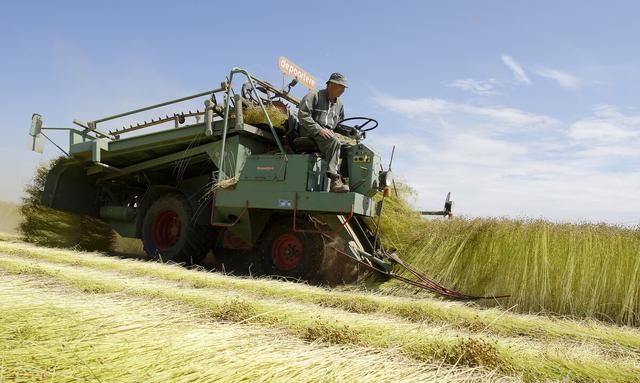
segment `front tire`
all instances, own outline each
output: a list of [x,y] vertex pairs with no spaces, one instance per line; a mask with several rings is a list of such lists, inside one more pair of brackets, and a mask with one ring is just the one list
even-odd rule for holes
[[181,193],[168,193],[155,200],[145,214],[142,230],[142,238],[145,251],[150,255],[163,261],[184,262],[189,264],[198,263],[207,255],[214,237],[211,229],[194,223],[192,208],[187,200]]

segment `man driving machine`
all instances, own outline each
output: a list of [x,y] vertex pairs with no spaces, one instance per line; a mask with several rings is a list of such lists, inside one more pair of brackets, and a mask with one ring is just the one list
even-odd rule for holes
[[342,73],[332,73],[326,84],[326,88],[318,91],[312,90],[300,101],[298,116],[301,136],[309,137],[316,143],[323,157],[328,163],[328,176],[331,180],[330,192],[349,192],[349,186],[344,183],[338,169],[341,143],[337,138],[334,130],[338,122],[344,119],[344,107],[339,97],[343,94],[347,85],[347,79]]

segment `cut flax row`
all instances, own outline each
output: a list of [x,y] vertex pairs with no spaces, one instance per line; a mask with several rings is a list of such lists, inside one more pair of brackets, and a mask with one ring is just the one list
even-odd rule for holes
[[340,309],[348,312],[364,314],[382,314],[416,323],[427,322],[434,326],[439,325],[474,331],[481,329],[484,334],[508,337],[519,337],[534,333],[548,340],[558,339],[583,343],[592,343],[594,347],[618,346],[631,349],[640,349],[640,334],[634,329],[608,325],[591,320],[585,321],[563,320],[541,316],[516,314],[496,309],[477,310],[462,303],[419,298],[408,298],[346,290],[342,291],[297,283],[258,278],[246,278],[188,269],[175,265],[107,257],[98,254],[56,249],[46,249],[21,243],[0,242],[0,253],[6,253],[33,261],[75,266],[103,271],[120,273],[133,277],[145,277],[158,278],[168,282],[178,282],[197,289],[210,288],[220,292],[229,292],[252,295],[256,299],[275,299],[300,303],[310,303],[323,307]]
[[[468,294],[477,295],[494,295],[511,294],[510,298],[482,302],[488,305],[498,304],[521,312],[554,314],[582,318],[592,318],[630,325],[640,325],[640,230],[601,224],[570,224],[554,223],[542,220],[482,219],[425,220],[411,210],[404,199],[395,197],[385,204],[385,215],[381,231],[387,244],[397,248],[402,258],[446,285]],[[386,289],[400,289],[398,283],[388,283]]]
[[326,307],[267,299],[256,299],[251,295],[183,286],[163,280],[136,277],[123,279],[121,274],[69,265],[58,265],[21,259],[13,256],[0,255],[0,268],[8,273],[33,276],[100,296],[123,295],[133,298],[143,297],[169,303],[187,305],[199,311],[201,315],[212,320],[242,324],[258,325],[266,329],[277,329],[291,336],[313,342],[358,346],[378,350],[392,350],[418,361],[468,367],[479,367],[531,381],[568,378],[580,381],[600,380],[627,382],[637,381],[638,370],[630,350],[618,347],[595,347],[569,341],[531,338],[511,339],[497,337],[490,339],[480,332],[474,335],[465,330],[405,322],[387,316],[354,314]]
[[273,329],[208,321],[198,311],[188,310],[185,306],[117,295],[101,295],[97,300],[94,295],[58,288],[29,277],[3,275],[0,279],[0,306],[4,308],[0,314],[0,381],[23,382],[45,381],[50,382],[92,381],[99,382],[239,382],[330,382],[343,381],[402,382],[472,382],[517,381],[493,373],[460,366],[451,367],[420,363],[397,354],[394,350],[372,350],[351,346],[308,343]]

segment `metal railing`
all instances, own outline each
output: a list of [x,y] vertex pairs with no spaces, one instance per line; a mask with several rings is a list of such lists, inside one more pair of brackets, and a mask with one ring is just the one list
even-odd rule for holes
[[[234,67],[230,70],[229,79],[227,85],[224,112],[224,121],[222,135],[222,140],[219,159],[220,163],[224,164],[225,149],[228,127],[228,120],[233,80],[234,74],[242,74],[246,76],[253,92],[257,94],[257,90],[254,83],[253,78],[246,70]],[[270,130],[283,157],[285,162],[287,159],[286,153],[270,118],[263,103],[262,99],[258,96],[258,103],[268,123]],[[222,172],[218,181],[219,182],[223,181],[227,175]],[[207,129],[208,134],[211,134],[209,125]],[[206,123],[210,124],[210,118],[205,118],[208,122]],[[236,104],[236,107],[241,107],[241,105]]]

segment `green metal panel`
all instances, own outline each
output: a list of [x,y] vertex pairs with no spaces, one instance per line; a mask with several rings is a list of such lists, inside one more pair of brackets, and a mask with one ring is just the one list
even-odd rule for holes
[[252,137],[238,134],[228,137],[225,147],[224,164],[220,163],[220,149],[223,142],[217,141],[211,144],[210,148],[207,152],[217,168],[222,170],[227,177],[233,177],[237,174],[242,174],[247,160],[254,153],[263,153],[272,147],[263,142]]
[[96,139],[94,136],[90,135],[90,131],[83,131],[85,132],[75,129],[70,129],[69,132],[69,148],[71,149],[73,145],[80,144],[78,143],[88,142],[92,141]]
[[309,184],[309,174],[313,175],[314,181],[310,183],[314,190],[319,189],[319,169],[316,156],[304,154],[302,155],[288,155],[286,160],[278,155],[253,155],[246,158],[246,163],[236,189],[242,193],[246,193],[250,195],[257,192],[261,193],[271,191],[307,191]]
[[378,179],[378,175],[381,168],[381,164],[380,157],[370,148],[363,144],[357,144],[352,146],[347,156],[349,171],[349,185],[352,191],[364,194],[372,197],[377,193]]
[[[221,138],[222,121],[214,121],[214,131],[212,136],[206,136],[204,132],[205,128],[204,124],[197,124],[189,126],[171,129],[109,142],[108,152],[104,153],[102,157],[104,163],[116,166],[131,165],[147,159],[152,159],[211,142],[219,142]],[[254,141],[265,143],[271,143],[273,139],[270,134],[250,125],[244,124],[242,130],[230,129],[227,141],[236,136],[251,137]]]
[[83,160],[91,160],[93,151],[93,141],[89,141],[85,142],[80,142],[70,146],[69,155],[75,158],[79,158]]
[[206,153],[211,150],[212,144],[204,145],[188,149],[157,158],[145,161],[120,169],[118,173],[110,175],[101,179],[104,180],[117,177],[122,174],[129,174],[144,170],[155,168],[188,158],[192,158],[200,154]]
[[239,181],[285,181],[285,171],[287,168],[287,159],[281,156],[265,155],[255,155],[247,158],[246,163],[240,177]]
[[216,192],[215,209],[220,212],[222,216],[229,214],[239,215],[238,211],[244,209],[248,202],[249,208],[285,211],[294,211],[296,207],[296,193],[297,195],[297,211],[333,213],[338,214],[348,214],[353,210],[354,214],[373,216],[375,212],[375,200],[358,193],[300,192],[282,190],[278,191],[255,190],[251,192],[245,189],[241,190],[236,188],[235,190],[220,190]]
[[[169,152],[174,152],[173,148],[181,146],[184,143],[190,143],[197,137],[202,136],[202,140],[207,140],[204,136],[204,124],[199,124],[186,127],[164,130],[144,135],[136,136],[124,139],[116,140],[110,142],[109,147],[110,156],[121,156],[133,151],[140,151],[167,148]],[[208,141],[213,141],[213,138],[209,138]],[[105,159],[109,157],[105,155]]]
[[243,168],[246,157],[254,153],[263,153],[272,147],[262,131],[249,125],[245,125],[243,129],[231,133],[226,142],[224,166],[218,160],[221,143],[220,137],[209,137],[205,138],[202,134],[202,129],[198,130],[197,126],[164,131],[120,141],[110,141],[106,139],[98,139],[91,141],[75,143],[72,147],[72,156],[87,161],[91,161],[101,166],[88,167],[88,174],[94,174],[106,171],[111,172],[103,180],[117,177],[123,175],[160,167],[178,161],[186,160],[206,153],[216,166],[222,169],[225,174],[231,177]]
[[77,158],[80,158],[84,160],[90,160],[93,162],[101,162],[101,156],[104,151],[108,150],[109,141],[103,138],[99,138],[93,140],[82,142],[77,143],[71,146],[70,155]]
[[375,204],[374,200],[361,194],[352,192],[346,193],[332,193],[326,192],[322,193],[312,192],[304,192],[298,194],[298,209],[302,211],[321,211],[331,213],[344,214],[349,213],[352,207],[355,214],[373,216],[375,211]]
[[223,213],[223,209],[233,209],[233,213],[225,212],[237,216],[237,209],[244,209],[248,202],[249,208],[289,211],[297,210],[343,214],[348,214],[353,210],[355,214],[373,216],[375,205],[372,199],[360,193],[335,193],[323,192],[325,176],[321,174],[323,169],[322,164],[316,156],[304,154],[302,155],[289,155],[286,161],[278,156],[255,155],[247,157],[245,166],[239,181],[233,188],[218,190],[216,194],[215,209]]

